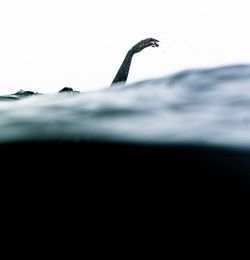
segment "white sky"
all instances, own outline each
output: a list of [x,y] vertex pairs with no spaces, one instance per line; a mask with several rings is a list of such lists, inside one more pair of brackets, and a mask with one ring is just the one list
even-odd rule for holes
[[244,0],[122,0],[20,0],[0,0],[0,94],[10,94],[20,89],[31,90],[46,93],[53,93],[66,86],[82,91],[94,90],[109,86],[115,75],[127,51],[142,38],[153,37],[160,40],[161,47],[147,49],[136,55],[133,60],[128,82],[132,82],[142,79],[166,75],[184,68],[203,67],[236,63],[250,63],[250,37],[249,33],[250,17],[250,0]]

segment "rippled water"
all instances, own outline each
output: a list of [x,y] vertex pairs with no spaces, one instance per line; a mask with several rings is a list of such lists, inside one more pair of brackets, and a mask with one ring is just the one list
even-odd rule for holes
[[62,141],[66,140],[75,141],[111,141],[124,141],[132,143],[167,144],[178,143],[207,144],[223,146],[241,147],[245,149],[250,149],[250,65],[236,65],[209,69],[187,70],[169,76],[144,81],[122,87],[108,88],[100,92],[39,95],[34,95],[27,97],[21,92],[15,95],[5,96],[0,97],[0,142],[4,143],[20,141],[42,141],[51,140]]

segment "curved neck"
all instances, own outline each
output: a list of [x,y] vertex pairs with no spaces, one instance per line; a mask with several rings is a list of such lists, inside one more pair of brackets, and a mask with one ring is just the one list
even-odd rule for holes
[[127,54],[117,73],[113,81],[112,82],[111,86],[118,83],[123,83],[125,84],[127,80],[131,64],[134,53],[134,52],[130,50]]

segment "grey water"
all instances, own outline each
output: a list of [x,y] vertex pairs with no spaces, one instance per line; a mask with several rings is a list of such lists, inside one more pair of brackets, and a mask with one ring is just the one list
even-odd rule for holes
[[250,65],[245,64],[203,69],[192,69],[179,72],[172,75],[146,80],[125,86],[109,87],[97,92],[79,93],[66,93],[41,95],[30,92],[19,92],[15,94],[0,97],[0,143],[8,143],[28,141],[69,141],[78,142],[85,141],[89,142],[94,141],[128,142],[134,144],[158,144],[162,145],[175,144],[201,144],[245,149],[250,150]]

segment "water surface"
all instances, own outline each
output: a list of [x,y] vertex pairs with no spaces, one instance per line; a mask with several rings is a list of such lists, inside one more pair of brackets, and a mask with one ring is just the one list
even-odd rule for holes
[[12,95],[0,97],[0,143],[23,141],[47,141],[51,140],[60,141],[108,141],[147,144],[206,144],[227,147],[238,147],[242,149],[250,149],[250,65],[236,65],[207,69],[195,69],[183,71],[169,76],[144,81],[122,87],[108,88],[98,92],[53,94],[41,95],[31,95],[33,92],[20,92]]

